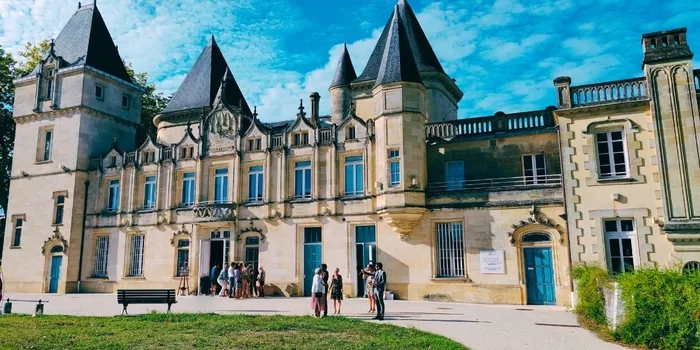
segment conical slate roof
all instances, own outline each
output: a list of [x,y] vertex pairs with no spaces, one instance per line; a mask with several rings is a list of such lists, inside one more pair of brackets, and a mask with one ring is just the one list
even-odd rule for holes
[[[78,65],[87,65],[126,81],[132,82],[125,68],[122,60],[100,13],[96,5],[91,4],[81,6],[72,16],[54,41],[54,53],[64,61],[62,67]],[[41,67],[36,66],[33,73],[37,73]]]
[[251,115],[249,107],[238,85],[230,71],[224,57],[212,35],[210,40],[196,61],[178,89],[166,107],[161,113],[167,113],[206,107],[212,107],[222,82],[225,73],[226,86],[224,100],[228,104],[238,106],[241,102],[244,114]]
[[348,85],[357,78],[357,76],[353,65],[346,45],[344,43],[344,48],[340,59],[332,82],[330,88],[338,86],[344,86]]
[[[399,19],[405,32],[410,49],[412,55],[419,72],[434,72],[445,73],[416,17],[408,2],[404,0],[398,0],[396,6],[398,9]],[[394,14],[392,14],[385,26],[383,31],[378,41],[362,74],[355,80],[356,82],[365,81],[376,80],[378,76],[389,34],[390,29]]]
[[399,6],[396,4],[395,9],[390,25],[378,74],[375,82],[375,86],[396,82],[422,82],[420,76],[409,42],[405,28],[399,18]]

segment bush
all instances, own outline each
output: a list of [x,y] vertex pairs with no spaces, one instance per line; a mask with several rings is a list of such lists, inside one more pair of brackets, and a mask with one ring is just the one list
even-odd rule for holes
[[700,329],[700,272],[687,273],[683,274],[677,270],[642,269],[634,272],[620,275],[617,279],[625,307],[624,319],[618,328],[613,332],[613,336],[622,342],[643,345],[649,348],[660,349],[676,349],[683,350],[687,349],[700,348],[700,340],[698,336]]
[[587,265],[583,264],[575,267],[572,271],[572,276],[578,283],[577,288],[578,296],[575,311],[578,315],[586,320],[590,321],[602,326],[607,326],[607,319],[605,311],[605,301],[604,290],[610,287],[611,278],[606,270],[596,265]]

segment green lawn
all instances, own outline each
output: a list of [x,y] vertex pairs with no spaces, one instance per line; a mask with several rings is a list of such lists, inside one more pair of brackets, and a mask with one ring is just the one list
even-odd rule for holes
[[35,317],[16,315],[0,316],[0,349],[152,349],[156,348],[179,349],[205,348],[210,349],[316,349],[329,350],[352,349],[465,349],[465,347],[444,337],[408,328],[367,322],[341,317],[331,317],[320,319],[308,317],[226,315],[199,314],[151,314],[142,316],[110,317],[41,316]]

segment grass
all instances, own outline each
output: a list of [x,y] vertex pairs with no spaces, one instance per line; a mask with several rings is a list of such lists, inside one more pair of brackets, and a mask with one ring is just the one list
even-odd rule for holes
[[244,349],[366,349],[374,348],[389,349],[466,349],[464,346],[444,337],[414,329],[339,317],[316,319],[309,317],[194,314],[150,314],[139,316],[117,317],[86,317],[45,315],[38,317],[15,315],[0,316],[0,349],[154,349],[158,348],[177,349],[209,348]]

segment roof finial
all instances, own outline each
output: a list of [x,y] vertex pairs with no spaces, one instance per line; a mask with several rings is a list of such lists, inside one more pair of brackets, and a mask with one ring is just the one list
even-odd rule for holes
[[54,51],[55,45],[53,37],[51,40],[50,47],[50,53],[53,54],[54,54]]
[[303,103],[303,99],[300,99],[300,104],[298,108],[299,111],[298,116],[304,117],[305,116]]
[[254,106],[253,116],[254,120],[258,115],[257,110],[257,106]]
[[81,2],[78,2],[78,9],[82,8],[81,7]]

